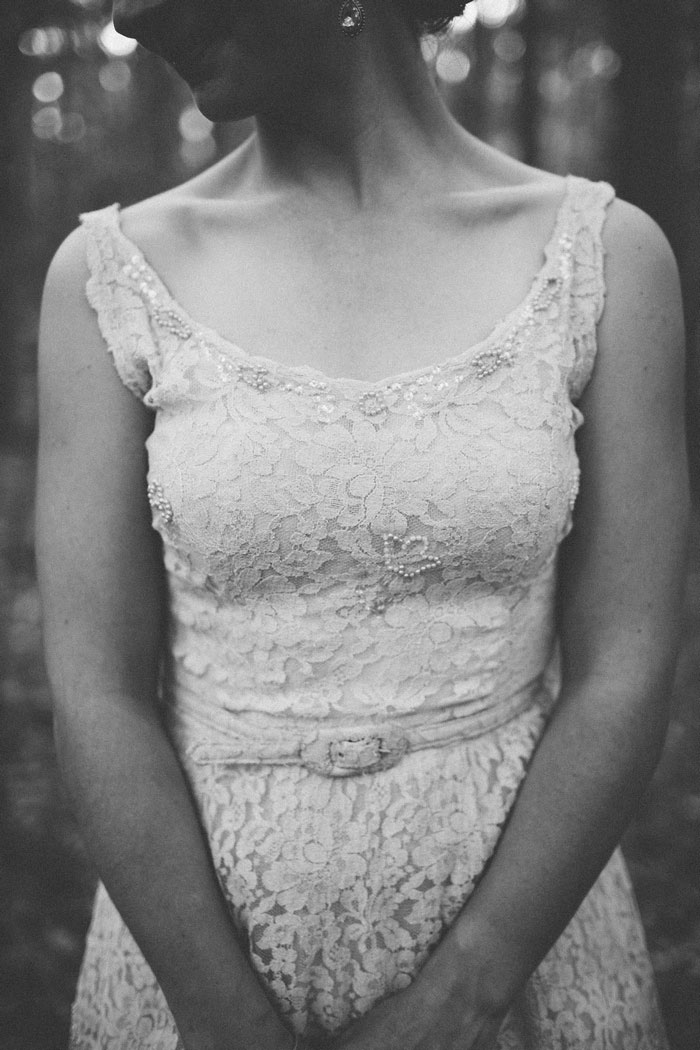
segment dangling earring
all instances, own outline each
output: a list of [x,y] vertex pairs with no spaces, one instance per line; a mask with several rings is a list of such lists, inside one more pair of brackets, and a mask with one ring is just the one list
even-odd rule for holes
[[348,37],[351,38],[358,36],[363,30],[365,22],[365,12],[360,0],[344,0],[339,11],[339,21],[342,32]]

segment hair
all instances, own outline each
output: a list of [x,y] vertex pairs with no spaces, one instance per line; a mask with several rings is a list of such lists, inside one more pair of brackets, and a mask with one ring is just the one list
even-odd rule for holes
[[455,17],[462,14],[468,0],[425,0],[400,0],[400,4],[404,9],[415,30],[420,34],[426,34],[437,33],[445,29]]

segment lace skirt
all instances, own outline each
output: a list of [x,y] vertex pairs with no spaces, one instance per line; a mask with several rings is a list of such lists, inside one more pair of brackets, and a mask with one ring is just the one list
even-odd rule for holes
[[[357,777],[325,778],[301,766],[225,766],[184,761],[232,918],[248,947],[250,958],[291,1027],[312,1037],[337,1030],[391,992],[406,987],[466,901],[492,853],[542,728],[541,712],[535,707],[476,739],[409,753],[393,768]],[[666,1050],[648,954],[628,875],[619,852],[614,855],[576,915],[515,1002],[499,1036],[499,1050]],[[71,1050],[179,1050],[176,1026],[155,978],[103,888],[99,888],[74,1005]]]

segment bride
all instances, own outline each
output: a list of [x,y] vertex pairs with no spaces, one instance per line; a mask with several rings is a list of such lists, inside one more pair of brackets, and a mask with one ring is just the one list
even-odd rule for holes
[[666,1046],[638,914],[617,843],[654,768],[663,741],[677,640],[686,512],[682,395],[683,335],[676,263],[657,225],[604,184],[532,169],[480,142],[451,119],[420,56],[420,33],[446,25],[461,6],[448,0],[116,0],[115,25],[174,66],[212,121],[255,117],[255,132],[237,151],[183,185],[122,210],[116,204],[90,214],[59,249],[46,280],[40,339],[41,429],[37,521],[46,646],[60,763],[101,880],[73,1010],[72,1050],[290,1050],[303,1044],[347,1050],[658,1050]]

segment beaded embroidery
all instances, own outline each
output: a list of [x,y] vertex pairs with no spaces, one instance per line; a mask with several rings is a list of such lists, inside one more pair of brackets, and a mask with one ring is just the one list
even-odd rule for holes
[[[558,272],[553,274],[547,265],[543,266],[521,307],[494,328],[471,359],[467,353],[441,365],[425,368],[385,383],[368,384],[372,389],[340,398],[349,401],[368,419],[377,425],[386,420],[390,412],[407,411],[417,419],[439,407],[453,389],[460,386],[472,377],[485,381],[503,368],[513,367],[539,317],[555,304],[571,275],[573,242],[570,234],[564,233],[558,239]],[[339,397],[329,389],[333,380],[306,377],[315,370],[302,367],[287,369],[274,363],[258,364],[253,357],[236,362],[232,355],[238,349],[229,345],[230,353],[223,353],[217,344],[225,342],[195,326],[173,306],[163,305],[159,300],[163,294],[158,278],[140,254],[134,254],[122,268],[122,272],[149,306],[154,322],[181,340],[193,340],[200,349],[212,359],[222,380],[241,382],[255,391],[265,394],[274,391],[288,392],[311,399],[315,404],[319,422],[332,422],[340,416]]]
[[160,326],[167,329],[179,338],[184,339],[190,338],[193,334],[193,330],[176,311],[171,309],[159,308],[155,312],[155,319]]
[[166,497],[163,488],[158,482],[152,481],[147,485],[147,494],[150,505],[159,514],[164,525],[171,525],[174,519],[174,514],[172,506],[170,502]]
[[382,537],[382,559],[384,571],[374,586],[359,585],[357,591],[368,611],[375,613],[383,613],[389,604],[416,592],[416,587],[406,588],[417,580],[422,580],[427,572],[442,567],[442,557],[430,552],[429,539],[423,535],[410,535],[403,538],[391,533],[385,533]]
[[266,392],[274,386],[273,382],[270,376],[269,370],[262,367],[243,365],[239,365],[237,369],[238,375],[242,382],[251,387],[261,392]]
[[387,411],[388,407],[387,403],[380,393],[373,391],[368,391],[361,396],[359,400],[359,407],[364,414],[371,417],[379,415]]
[[489,375],[493,374],[499,368],[503,366],[512,366],[514,359],[513,353],[510,349],[502,348],[503,349],[486,350],[479,354],[472,363],[478,378],[485,378]]

